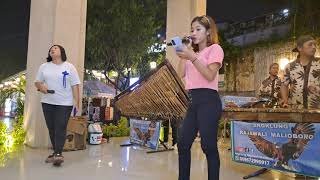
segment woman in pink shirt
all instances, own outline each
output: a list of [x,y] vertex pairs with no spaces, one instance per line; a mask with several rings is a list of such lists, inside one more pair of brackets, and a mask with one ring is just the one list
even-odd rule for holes
[[218,80],[219,70],[222,65],[224,54],[223,50],[218,44],[217,28],[213,19],[208,16],[200,16],[194,18],[191,23],[191,29],[192,49],[185,46],[181,51],[177,51],[177,54],[180,58],[178,69],[178,73],[180,77],[185,79],[185,87],[188,91],[190,96],[190,104],[185,118],[179,130],[178,146],[179,158],[179,180],[190,180],[190,174],[191,154],[190,149],[198,131],[200,132],[201,140],[201,147],[207,158],[208,172],[208,180],[219,180],[219,173],[220,163],[217,145],[217,132],[219,120],[221,116],[222,108],[221,101],[218,92]]

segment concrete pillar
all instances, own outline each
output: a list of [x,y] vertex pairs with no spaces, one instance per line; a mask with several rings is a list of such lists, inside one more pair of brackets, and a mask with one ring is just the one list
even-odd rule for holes
[[[190,34],[191,20],[196,16],[206,15],[206,0],[167,0],[167,26],[166,31],[167,29],[166,35],[167,39],[169,39],[176,36],[181,36],[179,37],[185,36]],[[174,48],[168,46],[166,54],[166,57],[170,62],[176,70],[178,63],[178,57],[176,56]]]
[[[84,63],[85,41],[86,18],[87,0],[31,0],[29,35],[27,65],[27,73],[26,78],[27,82],[26,87],[26,94],[24,114],[24,126],[27,132],[25,143],[32,147],[48,147],[49,143],[49,137],[41,107],[40,100],[41,94],[35,90],[34,82],[38,68],[42,63],[46,62],[46,58],[50,47],[54,44],[60,44],[65,48],[68,60],[70,62],[77,68],[81,81],[83,82]],[[80,95],[82,95],[82,86],[81,91]]]

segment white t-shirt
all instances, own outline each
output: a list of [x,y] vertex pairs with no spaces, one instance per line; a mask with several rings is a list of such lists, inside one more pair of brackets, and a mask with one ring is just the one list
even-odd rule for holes
[[45,83],[48,87],[48,90],[53,90],[56,92],[53,94],[43,94],[41,100],[42,103],[52,104],[54,105],[73,106],[73,97],[72,86],[76,85],[81,83],[77,72],[74,66],[71,64],[67,62],[63,62],[62,64],[58,64],[58,65],[51,62],[49,62],[42,64],[39,68],[35,82],[41,82]]

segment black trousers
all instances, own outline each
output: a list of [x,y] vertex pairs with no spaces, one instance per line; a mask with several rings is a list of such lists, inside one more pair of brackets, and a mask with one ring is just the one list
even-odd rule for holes
[[186,116],[181,125],[178,132],[178,142],[179,164],[179,180],[189,180],[190,178],[191,153],[190,150],[193,142],[199,130],[201,138],[201,145],[202,149],[205,154],[207,159],[208,173],[208,180],[218,180],[219,178],[220,161],[219,156],[217,145],[217,134],[218,126],[222,111],[222,107],[220,98],[217,91],[209,89],[194,89],[189,92],[191,99],[187,112]]
[[47,127],[49,131],[50,139],[53,147],[54,153],[55,154],[61,154],[65,143],[67,126],[73,106],[66,106],[54,105],[43,103],[42,102],[42,107],[46,122]]

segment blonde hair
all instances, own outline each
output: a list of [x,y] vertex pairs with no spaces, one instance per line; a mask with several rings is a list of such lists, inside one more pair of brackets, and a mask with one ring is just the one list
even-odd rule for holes
[[[214,20],[209,16],[205,16],[206,15],[202,16],[198,16],[193,19],[191,23],[191,27],[194,22],[199,22],[199,24],[200,24],[205,27],[205,28],[209,33],[208,37],[207,38],[207,47],[213,44],[219,44],[218,34],[218,30]],[[198,52],[199,50],[199,48],[197,44],[193,44],[192,42],[192,46],[195,52]]]

